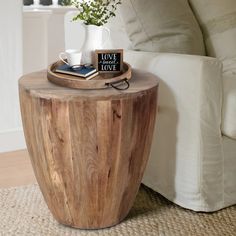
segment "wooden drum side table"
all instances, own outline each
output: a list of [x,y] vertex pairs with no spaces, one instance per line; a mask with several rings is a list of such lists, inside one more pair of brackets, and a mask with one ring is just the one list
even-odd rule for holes
[[71,89],[55,85],[49,82],[45,71],[25,75],[20,79],[19,84],[21,111],[26,141],[32,164],[37,180],[46,202],[51,212],[57,221],[63,224],[82,229],[95,229],[113,226],[126,217],[134,201],[140,185],[149,155],[156,115],[158,79],[150,73],[134,70],[129,89],[124,91],[115,90],[111,88],[96,90],[85,90]]

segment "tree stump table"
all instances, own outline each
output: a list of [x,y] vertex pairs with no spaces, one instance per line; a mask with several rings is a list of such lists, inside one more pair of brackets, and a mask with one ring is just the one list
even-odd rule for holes
[[134,201],[140,185],[149,155],[152,139],[156,116],[158,79],[150,73],[134,70],[129,89],[124,91],[119,91],[112,88],[96,90],[81,90],[62,87],[53,84],[47,80],[47,75],[45,71],[25,75],[19,81],[19,88],[22,119],[27,146],[36,178],[45,200],[55,219],[62,224],[82,229],[97,229],[112,226],[123,220],[127,215]]

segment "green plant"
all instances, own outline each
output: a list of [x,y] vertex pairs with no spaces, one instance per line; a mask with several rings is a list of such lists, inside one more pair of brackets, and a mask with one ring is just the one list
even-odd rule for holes
[[73,21],[81,20],[82,21],[87,25],[92,25],[101,26],[107,23],[110,18],[115,16],[115,11],[116,11],[119,4],[121,4],[121,0],[74,0],[71,4],[77,8],[79,12],[73,19]]

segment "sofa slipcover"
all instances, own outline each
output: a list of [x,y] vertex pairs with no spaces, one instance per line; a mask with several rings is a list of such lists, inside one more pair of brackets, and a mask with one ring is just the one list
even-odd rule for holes
[[203,32],[205,40],[206,46],[207,55],[218,58],[223,64],[223,82],[224,92],[222,114],[222,133],[227,136],[231,138],[236,139],[236,0],[190,0],[191,5],[199,22]]
[[[108,47],[125,48],[124,57],[125,61],[130,63],[132,67],[151,72],[160,77],[159,102],[157,120],[150,158],[145,173],[143,183],[160,193],[167,198],[183,207],[197,211],[215,211],[231,205],[236,204],[236,140],[224,136],[221,129],[222,119],[221,113],[224,100],[223,85],[225,77],[222,71],[222,64],[218,59],[209,57],[166,53],[161,53],[127,50],[130,46],[129,40],[121,41],[119,37],[113,35],[124,37],[124,26],[122,21],[118,18],[113,19],[107,26],[111,29],[111,41]],[[78,34],[78,30],[66,31],[70,36],[79,40],[82,30]],[[67,18],[65,24],[66,30],[73,23]],[[66,45],[70,47],[69,43],[66,36]],[[224,66],[224,73],[226,73],[226,67]],[[114,34],[114,30],[118,30]]]
[[204,45],[201,31],[189,6],[187,0],[145,0],[147,1],[139,0],[122,0],[121,10],[127,32],[132,43],[132,49],[137,50],[156,52],[168,52],[205,55]]

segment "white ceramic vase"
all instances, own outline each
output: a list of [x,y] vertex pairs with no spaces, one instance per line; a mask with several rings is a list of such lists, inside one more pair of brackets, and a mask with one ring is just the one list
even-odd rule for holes
[[52,0],[53,5],[52,3],[53,6],[58,6],[58,0]]
[[39,6],[40,4],[40,0],[34,0],[33,3],[34,6]]
[[[82,63],[87,64],[92,64],[93,62],[92,57],[93,59],[93,56],[94,50],[101,49],[103,49],[105,43],[106,43],[110,36],[110,32],[108,28],[102,26],[90,25],[83,25],[85,29],[85,40],[82,49]],[[104,31],[107,31],[107,35],[105,40],[103,36]]]

